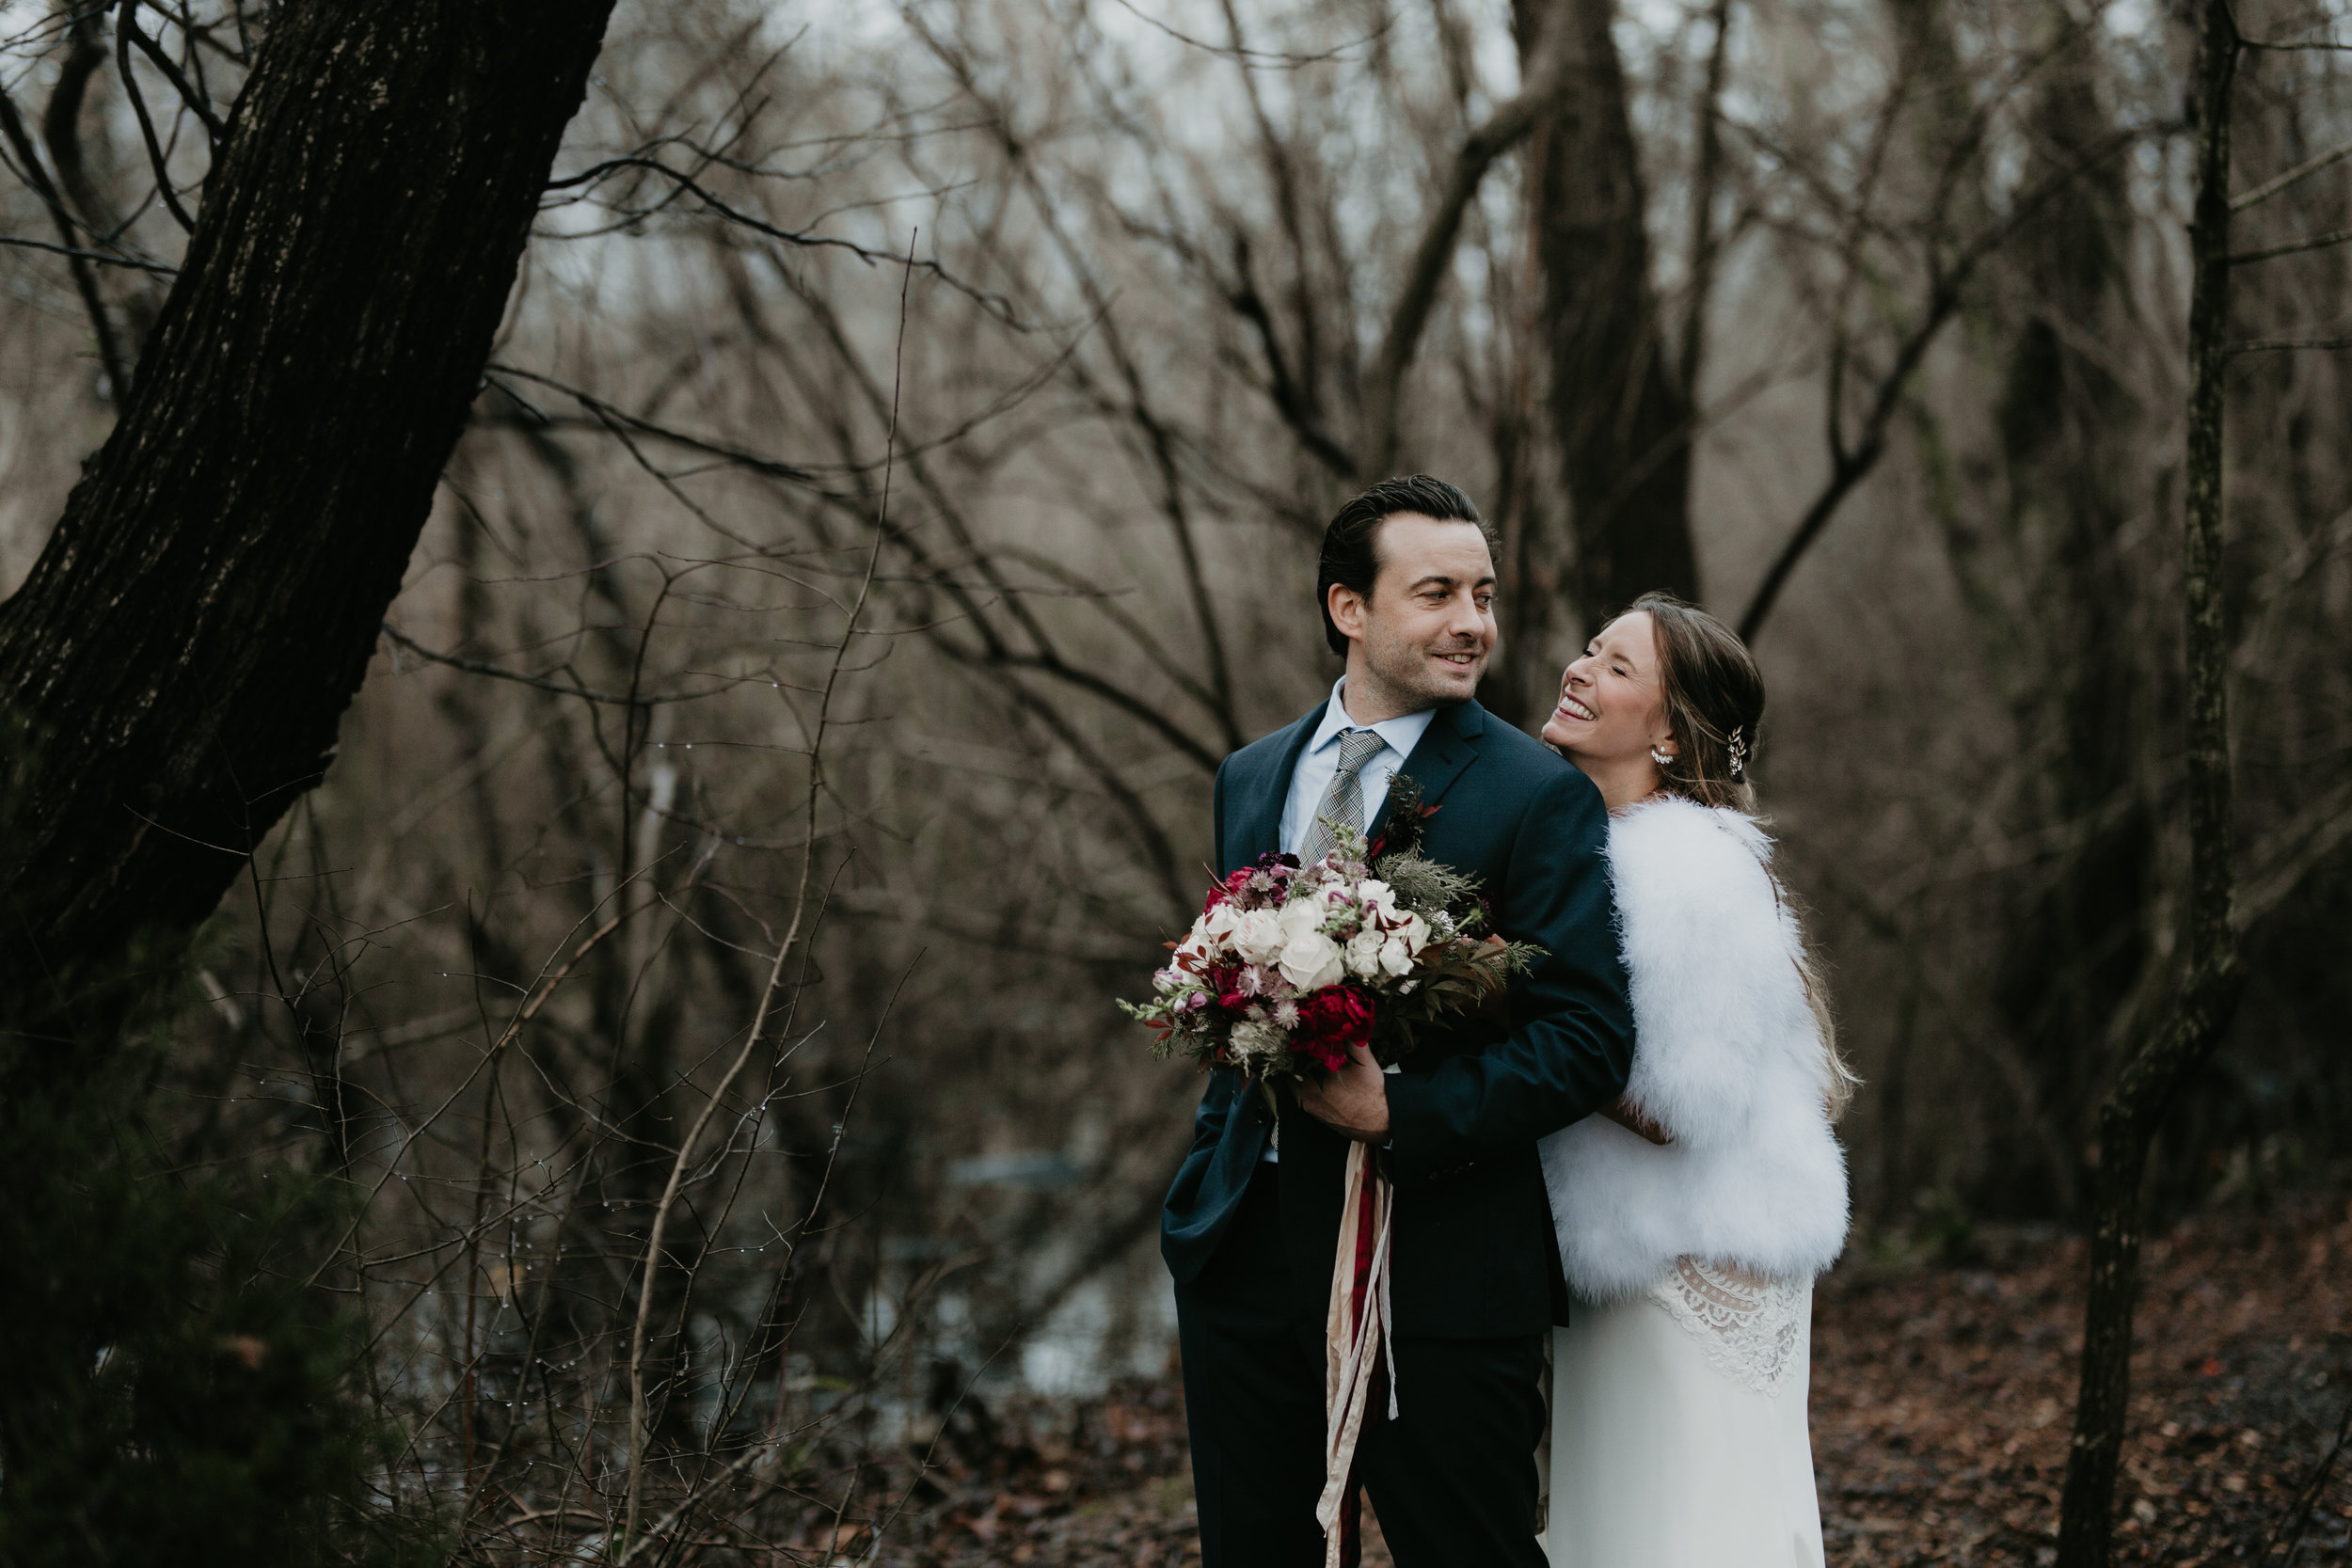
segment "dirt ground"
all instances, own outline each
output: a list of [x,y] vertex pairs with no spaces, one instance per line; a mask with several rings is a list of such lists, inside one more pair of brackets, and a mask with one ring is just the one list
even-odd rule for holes
[[[2078,1238],[2008,1234],[1965,1243],[1956,1262],[1850,1258],[1817,1293],[1811,1395],[1816,1461],[1830,1564],[2051,1564],[2072,1403],[2083,1259]],[[2352,1205],[2342,1195],[2279,1201],[2265,1212],[2200,1216],[2150,1242],[2135,1375],[2135,1423],[2119,1494],[2123,1564],[2285,1563],[2295,1497],[2314,1477],[2352,1404]],[[1099,1402],[993,1413],[965,1436],[988,1441],[980,1464],[948,1463],[925,1507],[886,1529],[883,1559],[913,1563],[1085,1568],[1181,1568],[1199,1560],[1178,1391],[1172,1384],[1128,1387]],[[2352,1563],[2352,1453],[2344,1453],[2313,1497],[2291,1560],[2299,1568]],[[1388,1568],[1375,1521],[1367,1522],[1367,1563]]]

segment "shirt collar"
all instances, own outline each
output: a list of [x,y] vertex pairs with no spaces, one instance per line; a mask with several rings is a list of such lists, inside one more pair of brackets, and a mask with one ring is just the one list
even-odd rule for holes
[[1408,757],[1438,712],[1434,706],[1365,726],[1355,724],[1347,715],[1341,696],[1346,677],[1342,676],[1333,686],[1321,721],[1306,750],[1311,753],[1331,743],[1343,728],[1368,728],[1402,757]]

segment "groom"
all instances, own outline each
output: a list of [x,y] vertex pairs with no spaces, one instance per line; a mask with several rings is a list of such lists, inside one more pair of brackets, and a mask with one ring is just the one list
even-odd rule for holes
[[1326,704],[1226,759],[1216,777],[1214,806],[1218,876],[1278,847],[1312,862],[1331,847],[1324,817],[1381,832],[1387,787],[1400,771],[1418,783],[1430,816],[1422,853],[1479,879],[1502,936],[1540,945],[1547,954],[1511,992],[1508,1025],[1480,1020],[1429,1039],[1387,1075],[1367,1055],[1283,1101],[1279,1117],[1228,1069],[1211,1073],[1187,1152],[1163,1206],[1162,1252],[1174,1275],[1204,1568],[1319,1568],[1325,1549],[1313,1511],[1324,1481],[1324,1327],[1350,1139],[1381,1148],[1396,1192],[1393,1226],[1394,1421],[1375,1392],[1356,1461],[1399,1568],[1545,1563],[1535,1534],[1545,1336],[1567,1306],[1535,1141],[1616,1099],[1627,1080],[1633,1037],[1604,857],[1606,816],[1597,790],[1571,766],[1470,700],[1497,638],[1490,537],[1468,496],[1445,482],[1419,475],[1382,482],[1343,506],[1324,536],[1318,588],[1327,639],[1346,668]]

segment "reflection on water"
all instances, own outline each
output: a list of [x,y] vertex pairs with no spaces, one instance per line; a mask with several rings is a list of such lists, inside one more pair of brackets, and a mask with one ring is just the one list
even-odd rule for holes
[[1177,1332],[1172,1283],[1153,1253],[1148,1286],[1124,1272],[1081,1285],[1030,1335],[1020,1352],[1019,1381],[1026,1391],[1047,1395],[1086,1397],[1101,1393],[1112,1381],[1122,1377],[1156,1375],[1166,1370]]

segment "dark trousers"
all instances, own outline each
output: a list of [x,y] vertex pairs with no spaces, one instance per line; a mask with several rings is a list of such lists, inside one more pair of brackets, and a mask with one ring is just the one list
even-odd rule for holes
[[[1290,1259],[1281,1235],[1278,1167],[1260,1165],[1214,1258],[1195,1280],[1178,1288],[1179,1327],[1204,1568],[1321,1568],[1325,1544],[1313,1513],[1323,1483],[1325,1364],[1322,1318],[1303,1319],[1291,1268],[1328,1280],[1331,1259]],[[1368,1407],[1358,1451],[1359,1471],[1399,1568],[1546,1568],[1534,1530],[1538,1490],[1535,1452],[1546,1417],[1539,1389],[1542,1336],[1472,1339],[1400,1338],[1394,1342],[1399,1418],[1387,1420],[1385,1406]]]

